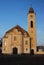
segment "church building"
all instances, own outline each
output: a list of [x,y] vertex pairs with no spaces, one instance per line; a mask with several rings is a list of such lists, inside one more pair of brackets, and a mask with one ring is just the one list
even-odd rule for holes
[[11,29],[6,32],[2,40],[2,53],[5,54],[19,54],[26,53],[26,54],[31,52],[33,50],[35,54],[36,52],[36,15],[32,7],[31,6],[28,12],[28,31],[24,30],[21,26],[17,25]]

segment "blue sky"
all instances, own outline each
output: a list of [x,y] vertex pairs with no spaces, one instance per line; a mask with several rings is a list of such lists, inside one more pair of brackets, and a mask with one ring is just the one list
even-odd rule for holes
[[44,0],[0,0],[0,37],[4,37],[3,36],[7,30],[11,29],[12,27],[18,24],[26,30],[28,30],[28,24],[27,26],[28,23],[27,14],[31,5],[32,5],[33,8],[36,13],[36,30],[37,36],[36,34],[37,38],[37,45],[44,45]]

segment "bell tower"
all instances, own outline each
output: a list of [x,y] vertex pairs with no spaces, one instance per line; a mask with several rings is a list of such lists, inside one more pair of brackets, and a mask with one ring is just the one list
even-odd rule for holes
[[30,7],[28,14],[28,32],[30,36],[30,50],[32,51],[33,50],[35,54],[36,52],[36,15],[32,7]]

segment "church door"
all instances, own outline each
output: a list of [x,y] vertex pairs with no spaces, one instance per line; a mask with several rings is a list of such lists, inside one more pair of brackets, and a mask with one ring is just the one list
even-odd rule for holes
[[15,48],[13,48],[13,54],[18,54],[18,50],[15,46]]
[[31,49],[31,54],[34,55],[34,49]]

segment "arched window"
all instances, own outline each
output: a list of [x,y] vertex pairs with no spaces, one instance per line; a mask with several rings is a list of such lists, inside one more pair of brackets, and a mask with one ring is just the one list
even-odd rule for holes
[[33,28],[33,21],[31,21],[31,28]]

